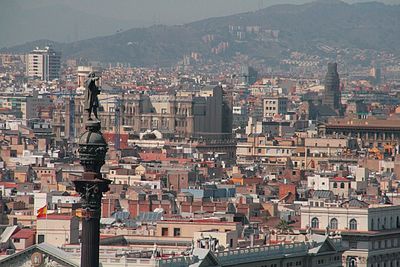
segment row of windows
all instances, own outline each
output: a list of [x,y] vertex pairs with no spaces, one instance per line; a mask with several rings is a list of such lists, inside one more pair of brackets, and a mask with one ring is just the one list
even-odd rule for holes
[[[291,262],[287,262],[286,265],[283,266],[287,267],[300,266],[302,266],[302,261],[300,260],[301,261]],[[275,263],[271,264],[270,264],[259,266],[262,267],[277,267],[279,266]]]
[[[345,187],[345,183],[343,182],[340,183],[340,188],[344,189]],[[336,182],[333,183],[333,188],[338,188],[338,183]],[[348,183],[349,184],[349,188],[352,186],[350,185],[352,184]]]
[[386,240],[375,241],[373,242],[371,250],[372,249],[382,249],[396,247],[400,244],[400,239],[384,239]]
[[[181,234],[181,229],[179,228],[173,228],[173,233],[174,235],[172,236],[176,237],[179,237]],[[163,226],[162,231],[162,236],[169,236],[169,230],[168,228],[164,228]]]
[[393,217],[390,217],[389,222],[389,224],[386,217],[382,218],[384,219],[382,221],[381,218],[377,218],[377,223],[375,226],[375,222],[373,218],[371,220],[371,230],[380,230],[389,229],[400,228],[400,219],[398,215],[396,218],[396,224],[394,224],[394,220]]
[[[380,263],[370,264],[369,267],[400,267],[400,261],[396,260],[392,261],[388,262],[390,263]],[[356,267],[357,265],[357,263],[356,263],[352,265],[348,265],[351,267]]]
[[[329,226],[330,229],[338,229],[338,221],[336,218],[332,218],[330,221]],[[357,220],[355,219],[351,219],[349,222],[349,229],[352,230],[357,230]],[[315,217],[311,220],[311,228],[319,229],[319,219]]]

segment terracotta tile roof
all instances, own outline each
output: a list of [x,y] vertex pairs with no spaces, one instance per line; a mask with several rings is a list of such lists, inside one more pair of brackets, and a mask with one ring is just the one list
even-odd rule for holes
[[349,182],[350,180],[344,177],[336,177],[332,179],[334,180],[333,181],[341,182],[341,181],[345,182]]
[[21,230],[14,234],[11,238],[14,239],[28,239],[35,235],[35,231],[34,231],[31,229],[21,229]]

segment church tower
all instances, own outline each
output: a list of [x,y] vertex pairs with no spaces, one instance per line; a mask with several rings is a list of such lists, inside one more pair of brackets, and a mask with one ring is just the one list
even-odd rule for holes
[[328,63],[328,69],[327,73],[325,77],[325,84],[324,95],[322,100],[322,104],[329,107],[334,110],[339,112],[340,113],[342,108],[341,103],[340,81],[338,72],[337,71],[337,63]]

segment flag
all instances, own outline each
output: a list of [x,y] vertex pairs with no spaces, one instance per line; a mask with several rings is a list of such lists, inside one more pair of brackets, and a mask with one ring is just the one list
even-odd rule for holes
[[37,214],[37,218],[43,218],[47,216],[47,205],[45,205],[45,206],[39,209],[38,208]]
[[78,218],[82,218],[83,217],[82,212],[82,208],[80,208],[76,210],[75,214]]

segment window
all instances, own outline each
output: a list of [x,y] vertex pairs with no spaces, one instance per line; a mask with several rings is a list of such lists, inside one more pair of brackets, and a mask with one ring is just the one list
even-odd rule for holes
[[343,188],[341,189],[345,188],[345,186],[343,182],[340,184],[340,188]]
[[168,228],[162,228],[162,236],[168,236]]
[[355,241],[349,241],[349,248],[352,249],[357,249],[357,242]]
[[[357,265],[357,259],[353,258],[352,257],[349,261],[349,265],[347,266],[352,267],[356,267]],[[379,267],[379,264],[378,265]]]
[[181,229],[179,228],[174,228],[174,237],[179,237],[181,234]]
[[349,226],[350,230],[357,230],[357,221],[355,219],[351,219],[349,223]]
[[330,228],[333,229],[338,229],[338,220],[336,218],[332,218],[330,222]]
[[335,181],[333,184],[333,188],[337,188],[337,183]]
[[375,230],[374,221],[373,217],[371,220],[371,230]]
[[44,235],[40,234],[42,235],[38,235],[38,244],[45,242],[44,241]]
[[311,228],[315,228],[318,229],[319,227],[319,222],[318,218],[316,218],[314,217],[311,222]]
[[20,239],[16,239],[18,238],[14,239],[14,243],[20,243]]

